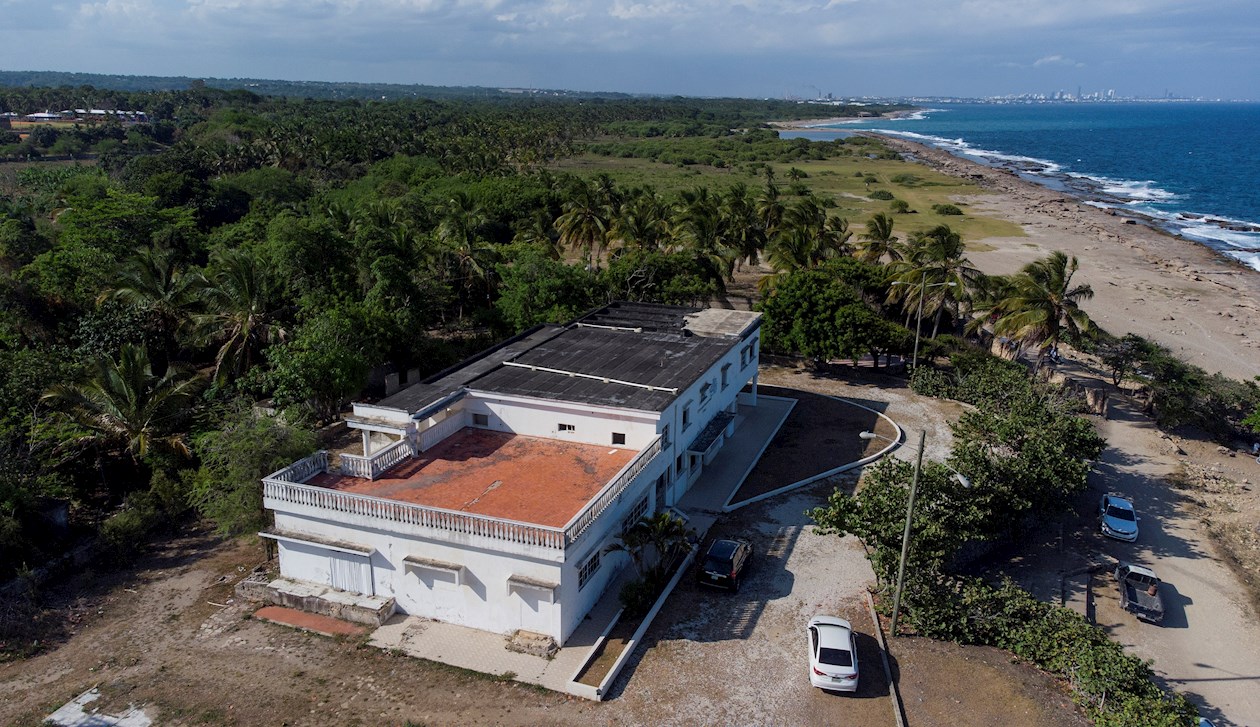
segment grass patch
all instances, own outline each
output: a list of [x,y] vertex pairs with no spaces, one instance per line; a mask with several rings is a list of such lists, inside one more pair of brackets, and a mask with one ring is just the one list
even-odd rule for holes
[[[848,219],[852,228],[858,230],[876,213],[887,212],[887,202],[867,198],[876,185],[896,184],[896,196],[918,212],[895,216],[896,232],[903,240],[915,231],[925,231],[943,223],[960,233],[970,249],[981,250],[973,241],[991,237],[1026,237],[1022,227],[1007,220],[973,213],[963,216],[934,214],[932,205],[953,204],[954,197],[986,194],[985,190],[972,181],[948,176],[914,162],[858,156],[843,156],[825,160],[798,160],[783,163],[767,162],[784,194],[790,196],[787,183],[789,170],[794,166],[808,175],[801,182],[818,195],[837,203],[830,213]],[[549,169],[588,178],[607,173],[620,186],[651,186],[666,195],[703,186],[713,191],[722,191],[739,182],[757,190],[764,184],[764,176],[743,167],[720,168],[699,164],[682,167],[641,158],[618,158],[588,154],[556,162]],[[906,179],[906,174],[915,179],[912,185],[897,184],[896,179]],[[877,179],[870,187],[864,180],[869,176]]]

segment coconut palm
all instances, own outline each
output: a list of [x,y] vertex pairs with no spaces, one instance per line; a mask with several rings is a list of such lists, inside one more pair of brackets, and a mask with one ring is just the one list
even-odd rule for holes
[[893,234],[894,221],[888,214],[878,213],[866,223],[866,232],[859,236],[859,259],[871,263],[877,263],[887,256],[891,262],[901,260],[903,256],[901,247],[897,244],[900,239]]
[[195,272],[189,273],[177,264],[174,254],[169,249],[141,248],[118,272],[115,286],[99,295],[98,303],[108,300],[118,301],[147,311],[157,323],[163,342],[163,356],[158,368],[164,371],[166,362],[176,354],[178,332],[191,320],[193,307],[206,283],[204,277]]
[[124,344],[117,361],[105,357],[97,361],[92,375],[77,383],[56,385],[48,389],[43,398],[89,432],[87,440],[128,453],[135,461],[158,446],[187,455],[189,449],[176,428],[194,402],[199,380],[173,365],[161,376],[154,375],[146,352],[142,346]]
[[745,261],[750,265],[756,265],[765,246],[766,240],[764,229],[759,218],[756,202],[747,186],[742,183],[736,183],[721,198],[720,209],[731,246],[737,251],[739,263]]
[[651,187],[632,191],[627,199],[621,205],[610,226],[610,236],[617,241],[622,249],[635,249],[647,251],[657,251],[666,245],[670,236],[670,212],[668,204]]
[[1039,368],[1047,352],[1056,349],[1062,337],[1075,340],[1092,326],[1089,316],[1079,306],[1079,302],[1093,298],[1092,288],[1088,284],[1072,286],[1072,279],[1078,269],[1078,260],[1058,250],[1044,258],[1025,265],[1012,279],[1013,294],[1001,301],[995,308],[999,316],[994,324],[994,330],[997,335],[1003,335],[1040,347],[1037,362]]
[[717,198],[710,193],[707,187],[702,187],[682,192],[673,218],[674,244],[681,247],[681,251],[693,257],[718,287],[718,292],[725,292],[725,281],[731,279],[739,252],[730,242],[726,225]]
[[275,282],[252,256],[242,250],[218,252],[211,260],[209,282],[202,297],[206,312],[194,316],[194,330],[199,339],[219,346],[215,359],[215,382],[224,383],[245,373],[268,344],[284,337],[285,332],[278,319],[278,311],[275,307]]
[[613,211],[600,198],[599,194],[588,185],[580,185],[562,207],[562,213],[554,223],[560,234],[559,242],[562,246],[572,249],[581,250],[588,265],[593,265],[602,254],[608,242]]
[[970,292],[983,280],[983,274],[969,262],[960,235],[944,224],[930,230],[913,235],[903,260],[889,264],[890,280],[889,302],[901,302],[907,312],[913,308],[933,316],[934,320],[931,337],[936,337],[944,313],[951,309],[956,313],[961,313],[960,307],[970,298]]
[[446,272],[449,281],[462,291],[458,317],[463,318],[464,305],[478,292],[487,292],[491,285],[497,253],[495,247],[481,236],[479,232],[489,220],[479,205],[463,193],[457,193],[440,208],[441,219],[437,229],[437,235],[443,255],[447,261]]

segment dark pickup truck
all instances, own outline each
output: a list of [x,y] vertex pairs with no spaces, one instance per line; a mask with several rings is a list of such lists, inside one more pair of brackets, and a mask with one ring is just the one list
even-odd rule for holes
[[1147,568],[1122,562],[1117,566],[1114,575],[1119,587],[1121,607],[1135,614],[1139,619],[1156,624],[1161,623],[1164,615],[1164,608],[1160,590],[1160,580],[1153,571]]

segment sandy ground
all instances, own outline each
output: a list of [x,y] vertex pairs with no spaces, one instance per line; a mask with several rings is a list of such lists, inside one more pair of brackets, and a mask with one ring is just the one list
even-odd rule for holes
[[1147,227],[1024,180],[1012,173],[983,166],[907,140],[884,137],[889,145],[946,174],[973,178],[987,193],[955,199],[977,212],[1006,219],[1022,225],[1028,236],[967,241],[971,262],[988,274],[1006,274],[1057,249],[1078,258],[1081,267],[1074,281],[1091,285],[1095,298],[1081,305],[1101,327],[1115,335],[1133,333],[1158,341],[1191,363],[1243,380],[1260,374],[1260,273],[1228,260],[1205,247]]

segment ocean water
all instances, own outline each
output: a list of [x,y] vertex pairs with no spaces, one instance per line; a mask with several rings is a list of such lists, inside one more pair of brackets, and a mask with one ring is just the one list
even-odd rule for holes
[[1097,206],[1137,216],[1178,236],[1204,244],[1260,271],[1260,103],[1135,102],[1079,104],[953,104],[928,108],[902,119],[861,120],[792,134],[812,138],[827,138],[857,129],[878,131],[918,141],[985,164],[1011,169],[1025,179],[1076,195]]

